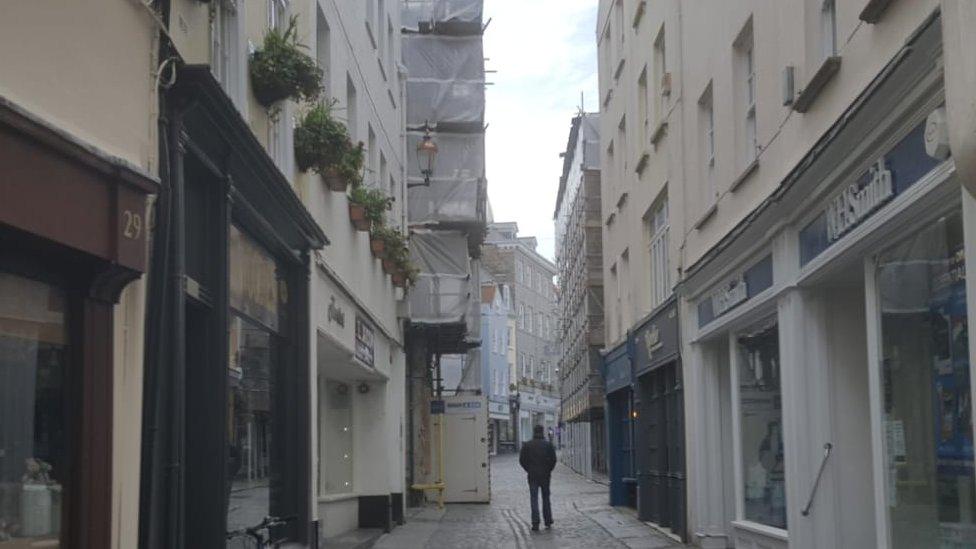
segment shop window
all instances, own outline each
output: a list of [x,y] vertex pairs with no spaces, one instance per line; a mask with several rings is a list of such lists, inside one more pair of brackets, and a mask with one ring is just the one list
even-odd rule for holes
[[976,490],[974,484],[971,388],[968,342],[968,318],[961,214],[957,213],[938,220],[878,257],[877,274],[881,329],[882,430],[885,461],[882,473],[886,488],[891,547],[895,549],[929,547],[976,547]]
[[321,420],[320,445],[320,474],[321,482],[320,493],[325,495],[351,493],[354,489],[353,476],[353,418],[351,388],[349,384],[333,380],[326,380],[321,398],[325,411],[320,415]]
[[738,408],[743,485],[743,519],[785,530],[787,526],[782,410],[781,375],[777,326],[773,324],[737,338],[738,358],[737,364]]
[[285,388],[278,383],[282,373],[280,361],[281,332],[286,326],[287,287],[273,258],[263,249],[235,226],[230,227],[230,284],[229,355],[227,393],[228,485],[226,501],[228,531],[253,526],[272,513],[272,504],[284,491],[282,472],[275,467],[285,455],[284,434],[275,427],[281,425],[284,403],[279,392]]
[[62,487],[69,485],[66,443],[69,431],[66,419],[67,329],[65,315],[65,294],[56,287],[10,274],[0,273],[0,547],[58,547],[63,502],[68,501]]

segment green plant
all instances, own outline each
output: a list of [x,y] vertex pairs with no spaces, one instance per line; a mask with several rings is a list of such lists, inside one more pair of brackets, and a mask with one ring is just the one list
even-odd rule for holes
[[252,88],[257,99],[262,105],[267,106],[286,98],[314,101],[321,95],[323,72],[312,58],[301,50],[308,48],[299,42],[297,36],[297,16],[293,16],[284,32],[276,28],[269,29],[264,38],[262,48],[252,54],[249,68],[251,77]]
[[346,127],[332,116],[332,110],[335,100],[327,102],[319,102],[306,112],[295,129],[294,136],[296,162],[301,171],[312,170],[321,175],[330,169],[335,168],[341,163],[345,155],[353,148]]
[[365,155],[363,142],[359,142],[355,147],[347,147],[344,153],[335,167],[339,176],[353,186],[358,187],[362,181]]
[[381,226],[384,222],[385,212],[389,211],[392,207],[393,199],[385,195],[381,190],[356,186],[350,192],[349,199],[351,203],[362,205],[366,211],[366,217],[373,227]]

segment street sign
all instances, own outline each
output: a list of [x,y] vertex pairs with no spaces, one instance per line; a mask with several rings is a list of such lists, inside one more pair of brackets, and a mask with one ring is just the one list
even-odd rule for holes
[[430,403],[430,413],[434,415],[445,414],[445,400],[432,400]]

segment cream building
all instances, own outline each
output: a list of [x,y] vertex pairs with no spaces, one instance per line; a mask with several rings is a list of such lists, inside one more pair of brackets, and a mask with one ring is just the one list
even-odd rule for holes
[[[162,62],[157,53],[158,29],[150,11],[135,1],[102,0],[53,6],[22,2],[5,6],[0,21],[0,156],[0,406],[0,546],[77,546],[122,548],[137,546],[145,304],[150,195],[157,193],[156,71]],[[50,468],[34,469],[29,462]]]
[[[688,540],[703,547],[962,547],[976,543],[973,425],[971,413],[973,356],[967,310],[975,301],[965,272],[973,258],[973,91],[974,60],[968,55],[974,11],[970,3],[953,1],[801,0],[773,3],[740,0],[720,3],[616,0],[601,2],[599,37],[605,132],[617,131],[618,139],[604,154],[604,189],[613,188],[606,170],[618,168],[623,194],[632,188],[642,155],[649,154],[645,171],[668,185],[672,241],[670,265],[677,291],[683,370]],[[648,81],[649,105],[664,104],[666,128],[652,123],[645,142],[641,133],[643,63],[657,68],[660,57],[666,70]],[[607,241],[620,250],[634,246],[612,229],[632,201],[611,195]],[[613,293],[608,294],[609,339],[619,341],[635,311],[615,307]],[[622,284],[624,296],[642,294],[633,281]],[[627,275],[618,251],[617,274]],[[620,160],[618,142],[630,151]]]

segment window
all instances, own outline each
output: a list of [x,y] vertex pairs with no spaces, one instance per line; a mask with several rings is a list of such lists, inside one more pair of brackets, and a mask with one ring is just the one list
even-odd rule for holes
[[628,165],[627,159],[629,150],[627,146],[627,131],[626,116],[622,116],[620,120],[618,126],[617,146],[619,147],[619,178],[622,182],[624,180]]
[[[60,288],[15,275],[0,272],[0,367],[0,401],[4,409],[0,417],[0,440],[3,446],[0,464],[0,492],[3,496],[0,513],[0,547],[60,546],[57,541],[44,541],[60,535],[60,516],[54,503],[73,500],[63,491],[74,486],[68,460],[68,440],[75,423],[67,412],[65,405],[69,391],[69,346],[67,296]],[[5,528],[18,524],[20,529],[11,531],[16,537],[11,540]]]
[[245,83],[246,79],[242,70],[244,63],[244,52],[242,47],[243,19],[239,14],[238,0],[220,0],[212,3],[211,30],[211,69],[217,79],[234,104],[243,112],[245,106],[244,101],[246,96]]
[[385,41],[386,35],[384,26],[382,22],[385,18],[385,14],[386,10],[385,5],[385,0],[377,0],[378,6],[374,28],[377,36],[376,37],[378,43],[377,47],[379,56],[382,56],[385,50]]
[[667,102],[670,91],[670,77],[667,66],[665,32],[663,25],[654,43],[654,63],[655,85],[657,90],[658,100],[655,104],[657,110],[656,117],[658,121],[663,121],[667,114]]
[[389,77],[392,79],[397,68],[396,66],[395,51],[395,30],[392,22],[388,17],[387,24],[387,59],[388,69],[390,73]]
[[736,77],[738,90],[736,90],[738,116],[741,121],[742,129],[739,135],[742,140],[742,150],[743,166],[749,165],[756,157],[758,150],[756,118],[756,93],[755,78],[754,45],[752,25],[752,19],[750,18],[736,40],[734,47]]
[[320,395],[320,434],[319,438],[320,454],[320,493],[325,495],[351,493],[354,489],[353,432],[352,388],[346,383],[333,380],[325,380]]
[[275,29],[282,31],[288,26],[288,0],[268,0],[268,28]]
[[624,47],[626,32],[624,22],[624,11],[623,0],[616,0],[614,7],[614,31],[617,35],[618,41],[618,47],[617,58],[620,59],[624,57]]
[[516,262],[516,279],[518,283],[523,283],[523,265],[522,261],[517,259]]
[[527,361],[528,359],[527,372],[527,377],[531,379],[535,379],[536,372],[535,371],[534,357],[528,356]]
[[518,304],[518,328],[525,330],[525,309],[523,304]]
[[641,125],[641,143],[645,142],[649,126],[651,123],[648,105],[649,91],[647,81],[647,67],[645,66],[641,72],[637,82],[638,94],[638,114]]
[[519,353],[519,361],[521,373],[521,377],[525,378],[528,377],[526,358],[525,353]]
[[365,23],[371,40],[375,48],[375,38],[373,35],[373,28],[376,15],[376,0],[365,0],[366,8],[366,14]]
[[621,329],[621,291],[616,262],[610,269],[610,281],[613,298],[613,311],[610,318],[611,326],[609,333],[612,340],[616,339],[618,333]]
[[366,182],[369,187],[378,186],[377,179],[377,140],[371,123],[367,123],[367,136],[366,167],[367,177]]
[[836,24],[836,11],[835,0],[824,0],[821,9],[821,35],[822,57],[825,59],[836,55],[837,51]]
[[347,103],[346,107],[347,111],[347,125],[350,138],[354,143],[357,142],[358,130],[358,100],[357,91],[351,76],[347,74],[346,92],[347,98]]
[[330,96],[331,60],[331,29],[323,12],[319,9],[317,18],[316,41],[316,53],[317,63],[323,72],[323,94],[326,98]]
[[698,103],[699,118],[698,123],[699,127],[700,143],[699,147],[701,160],[702,206],[707,209],[713,204],[717,195],[714,187],[713,172],[715,161],[715,134],[712,89],[712,85],[710,81]]
[[666,300],[670,293],[669,266],[668,250],[669,244],[669,232],[668,199],[665,195],[648,215],[646,222],[648,226],[651,285],[651,309],[655,308]]
[[741,452],[743,499],[743,511],[745,519],[776,528],[787,529],[787,517],[785,483],[786,476],[784,454],[782,409],[781,376],[777,326],[773,324],[737,337],[737,365],[733,373],[738,395],[737,402]]
[[880,399],[885,469],[892,472],[885,482],[891,545],[894,549],[921,547],[972,547],[976,541],[976,518],[969,512],[975,499],[969,484],[973,478],[971,390],[968,325],[963,216],[958,210],[932,222],[879,255],[876,261],[877,309],[868,313],[880,322],[880,359],[877,366],[884,391]]
[[510,350],[514,350],[514,331],[512,327],[508,327],[508,349]]
[[293,113],[293,104],[284,101],[280,108],[269,112],[268,137],[268,153],[284,176],[290,180],[294,172],[294,158],[293,133],[296,124]]

